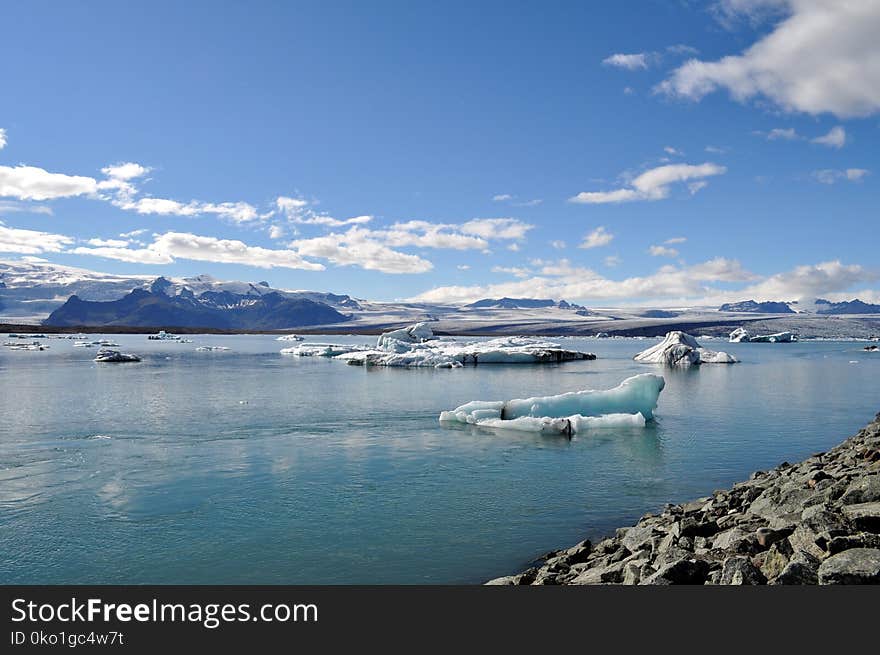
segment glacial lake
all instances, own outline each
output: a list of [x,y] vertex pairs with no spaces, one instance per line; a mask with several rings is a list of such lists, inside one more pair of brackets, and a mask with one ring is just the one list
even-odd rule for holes
[[[735,354],[742,363],[673,371],[635,363],[630,358],[656,340],[562,339],[564,346],[597,353],[599,360],[552,365],[484,366],[454,370],[364,369],[329,360],[283,356],[277,351],[289,345],[270,336],[194,336],[191,344],[147,341],[144,335],[109,335],[121,348],[144,357],[139,364],[94,364],[95,349],[74,348],[70,340],[47,340],[48,352],[16,352],[0,347],[0,583],[255,583],[276,584],[397,583],[475,583],[521,570],[545,551],[603,535],[668,502],[689,500],[748,477],[751,472],[827,449],[863,427],[880,409],[880,353],[863,352],[864,343],[729,344],[714,339],[703,344]],[[605,429],[568,438],[439,424],[438,413],[473,399],[495,400],[613,387],[629,375],[657,371],[667,379],[654,422],[643,429]],[[371,337],[313,337],[308,341],[373,342]],[[199,345],[228,345],[229,352],[195,352]]]

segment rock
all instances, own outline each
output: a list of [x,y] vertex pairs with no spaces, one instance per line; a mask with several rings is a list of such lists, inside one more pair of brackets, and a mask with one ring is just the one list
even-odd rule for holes
[[861,532],[854,535],[837,536],[831,539],[827,545],[827,552],[832,555],[852,548],[880,548],[880,534],[867,533]]
[[701,536],[706,537],[712,536],[718,532],[718,527],[717,522],[713,520],[702,522],[696,518],[687,516],[679,522],[679,535],[691,537]]
[[709,573],[709,564],[701,560],[694,560],[682,559],[664,566],[639,583],[643,585],[672,585],[695,584],[704,584]]
[[720,533],[716,535],[712,541],[712,548],[717,549],[726,550],[731,549],[740,542],[747,538],[749,534],[740,528],[736,527]]
[[856,528],[862,530],[875,533],[880,532],[880,502],[868,502],[856,504],[843,506],[843,514],[852,521]]
[[570,565],[586,562],[592,553],[589,543],[587,540],[586,545],[577,546],[567,550],[566,553],[567,560]]
[[651,540],[655,533],[653,527],[635,527],[629,529],[626,533],[621,542],[626,549],[631,552],[636,552],[651,545]]
[[798,485],[789,484],[782,487],[770,487],[751,503],[749,510],[750,512],[767,520],[771,527],[777,527],[781,525],[794,523],[799,518],[807,502],[813,496],[813,491]]
[[634,562],[630,562],[624,568],[624,572],[622,585],[638,585],[641,578],[642,565]]
[[765,554],[761,568],[765,576],[769,579],[774,578],[781,574],[790,561],[793,551],[788,541],[785,539],[773,544]]
[[823,549],[816,543],[821,536],[805,525],[799,525],[788,538],[788,540],[794,552],[802,551],[820,559],[824,557],[825,553]]
[[819,584],[827,585],[832,584],[880,584],[880,549],[872,548],[853,548],[831,556],[820,565],[818,572]]
[[763,573],[753,564],[749,558],[741,556],[727,558],[724,562],[722,572],[719,584],[724,585],[761,585],[766,584],[767,579]]

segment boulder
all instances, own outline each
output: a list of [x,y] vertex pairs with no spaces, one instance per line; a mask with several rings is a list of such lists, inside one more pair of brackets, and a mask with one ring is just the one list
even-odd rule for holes
[[703,560],[682,559],[661,568],[639,583],[643,585],[677,585],[704,584],[709,573],[709,564]]
[[763,573],[753,564],[749,558],[741,556],[728,557],[723,563],[722,572],[719,584],[724,585],[762,585],[767,583],[767,579]]
[[818,573],[819,584],[827,585],[832,584],[880,584],[880,549],[872,548],[853,548],[836,554],[823,561],[819,568]]

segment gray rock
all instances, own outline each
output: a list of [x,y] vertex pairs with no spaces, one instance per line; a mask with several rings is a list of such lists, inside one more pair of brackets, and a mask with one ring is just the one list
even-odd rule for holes
[[629,529],[621,542],[624,547],[631,552],[636,552],[644,548],[649,548],[653,537],[655,533],[654,528],[650,527],[635,527]]
[[872,475],[867,475],[854,479],[840,498],[841,502],[847,505],[880,501],[880,475],[876,474]]
[[838,536],[831,539],[827,545],[827,550],[829,554],[835,554],[853,548],[880,548],[880,534],[859,532],[853,535]]
[[661,568],[640,582],[640,585],[677,585],[704,584],[709,573],[709,564],[701,560],[691,560],[683,559]]
[[753,564],[749,558],[741,556],[735,556],[725,560],[723,566],[719,584],[724,585],[762,585],[767,583],[767,579],[763,573]]
[[818,570],[819,584],[827,585],[832,584],[880,584],[880,549],[870,548],[854,548],[836,554],[823,561]]
[[880,532],[880,502],[868,502],[857,504],[847,505],[843,507],[843,513],[855,526],[858,529],[871,532]]
[[825,551],[818,545],[817,540],[820,539],[820,535],[805,525],[799,525],[788,538],[790,544],[794,552],[802,551],[806,552],[815,557],[820,559],[824,557]]
[[712,547],[716,549],[727,550],[732,549],[737,543],[742,541],[750,535],[746,531],[738,527],[735,527],[718,534],[712,539]]
[[781,487],[771,487],[754,500],[749,508],[750,512],[767,520],[771,527],[792,523],[799,519],[804,508],[813,495],[813,491],[798,484],[787,484]]

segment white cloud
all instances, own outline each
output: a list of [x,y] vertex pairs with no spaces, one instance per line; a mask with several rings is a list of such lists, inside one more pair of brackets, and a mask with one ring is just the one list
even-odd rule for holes
[[827,169],[813,171],[812,176],[820,183],[831,185],[841,180],[845,180],[853,182],[859,182],[871,172],[866,169],[856,168],[850,168],[845,170]]
[[0,201],[0,215],[8,213],[27,213],[49,215],[53,215],[53,211],[51,207],[47,205],[34,204],[30,202],[18,201]]
[[131,162],[126,162],[105,167],[100,170],[108,177],[117,180],[127,181],[144,176],[151,170],[139,164]]
[[789,141],[801,139],[794,128],[773,128],[766,135],[767,140],[787,140]]
[[671,146],[665,146],[663,149],[666,153],[672,156],[683,156],[684,154],[682,151]]
[[679,255],[679,251],[675,249],[664,246],[657,245],[653,245],[648,248],[648,253],[653,256],[660,256],[674,258]]
[[704,148],[706,152],[714,154],[724,154],[727,152],[726,148],[717,147],[717,146],[708,145]]
[[129,244],[128,240],[110,239],[92,238],[87,241],[90,246],[99,247],[126,248]]
[[716,61],[688,60],[657,87],[660,92],[696,100],[720,88],[726,88],[734,99],[741,102],[762,96],[785,110],[815,114],[830,113],[843,118],[872,115],[880,110],[880,10],[880,3],[870,0],[842,2],[838,0],[788,0],[788,2],[725,2],[721,5],[742,12],[786,9],[784,16],[773,29],[739,55],[726,56]]
[[460,226],[460,230],[464,233],[478,236],[488,240],[496,239],[505,240],[521,240],[534,226],[512,218],[479,218],[468,221]]
[[670,185],[679,182],[684,182],[716,175],[720,175],[726,173],[726,167],[711,163],[704,163],[699,165],[681,164],[671,164],[649,169],[632,180],[629,187],[610,191],[588,192],[582,192],[571,198],[570,202],[591,204],[608,203],[615,203],[644,200],[656,200],[668,197]]
[[492,197],[493,202],[502,202],[512,200],[513,196],[510,194],[497,194]]
[[290,247],[307,257],[327,259],[333,263],[342,266],[354,265],[369,270],[375,270],[390,274],[423,273],[433,269],[433,264],[429,261],[417,256],[396,251],[377,241],[369,230],[353,227],[346,232],[307,239],[296,240],[290,243]]
[[663,244],[670,245],[679,244],[687,242],[687,237],[674,237],[665,240]]
[[[586,268],[573,266],[566,259],[554,265],[545,265],[537,274],[514,281],[481,286],[457,286],[439,287],[420,294],[414,300],[438,302],[467,302],[486,297],[564,298],[577,301],[588,302],[615,300],[629,302],[650,300],[657,304],[669,299],[681,303],[713,305],[748,298],[759,300],[796,300],[832,296],[858,285],[880,280],[880,272],[857,265],[847,265],[834,261],[796,267],[792,270],[762,278],[744,269],[738,261],[719,257],[693,266],[664,265],[651,275],[612,280]],[[732,284],[746,285],[736,289],[730,288]]]
[[533,273],[530,269],[522,267],[506,267],[496,266],[491,269],[491,272],[496,273],[508,274],[521,279],[526,278]]
[[631,70],[647,69],[649,63],[648,59],[649,55],[645,53],[623,54],[612,54],[601,62],[605,65]]
[[550,244],[553,248],[560,250],[564,249],[567,247],[567,243],[563,240],[554,240],[550,242]]
[[310,202],[303,199],[283,196],[279,196],[276,200],[276,208],[294,223],[330,227],[339,227],[349,225],[362,225],[371,222],[374,217],[366,215],[358,216],[346,219],[337,219],[327,215],[314,212],[309,206]]
[[694,195],[707,186],[708,186],[708,182],[704,180],[701,180],[693,182],[687,184],[687,187],[691,195]]
[[0,150],[2,150],[7,144],[7,134],[5,129],[4,128],[0,128]]
[[608,232],[604,226],[599,226],[585,236],[583,241],[578,247],[582,249],[590,249],[607,245],[613,240],[614,235]]
[[122,233],[119,234],[119,237],[127,239],[139,236],[145,234],[150,230],[144,229],[136,229],[131,231]]
[[114,203],[122,209],[132,211],[142,215],[171,215],[189,217],[209,214],[214,215],[240,223],[250,222],[259,218],[259,214],[254,206],[245,202],[208,203],[196,201],[191,201],[187,203],[165,198],[144,197],[137,200],[120,199]]
[[845,265],[837,260],[811,265],[799,266],[790,271],[774,275],[744,290],[745,297],[761,300],[782,300],[820,297],[828,293],[844,291],[858,283],[872,282],[880,278],[878,271],[867,269],[859,265]]
[[98,190],[98,183],[93,177],[73,176],[57,173],[51,173],[41,168],[23,165],[12,167],[0,165],[0,197],[10,197],[22,200],[44,200],[93,194]]
[[68,251],[75,254],[96,256],[130,262],[148,264],[168,264],[178,259],[239,264],[264,268],[286,268],[317,271],[325,269],[322,264],[305,260],[302,253],[288,249],[269,249],[257,246],[251,246],[237,240],[230,240],[177,232],[167,232],[156,236],[153,242],[145,248],[126,248],[109,246],[97,247],[79,247]]
[[710,283],[752,280],[756,277],[742,269],[738,261],[717,258],[691,267],[662,266],[653,275],[611,280],[590,269],[574,266],[567,260],[544,265],[538,274],[514,281],[488,285],[438,287],[416,296],[413,300],[419,301],[449,303],[454,302],[468,302],[487,297],[562,298],[587,301],[606,300],[626,300],[701,297],[721,292]]
[[67,236],[39,231],[7,227],[0,222],[0,252],[10,252],[31,255],[50,252],[61,252],[67,246],[73,243],[74,239]]
[[812,139],[812,142],[815,143],[839,149],[845,145],[847,138],[845,129],[841,126],[835,126],[826,134]]
[[285,231],[283,227],[279,225],[273,225],[269,227],[268,234],[269,238],[273,239],[280,239],[285,235]]
[[470,270],[471,266],[466,264],[461,264],[463,265],[458,265],[456,268],[459,270],[463,271]]

